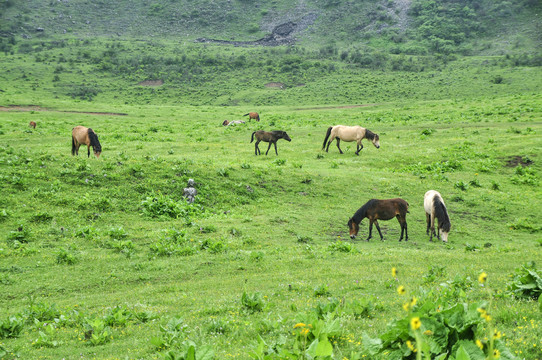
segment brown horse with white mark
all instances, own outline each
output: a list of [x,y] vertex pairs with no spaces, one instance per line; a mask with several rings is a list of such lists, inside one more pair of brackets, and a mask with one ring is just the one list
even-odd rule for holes
[[248,113],[243,115],[243,116],[247,116],[247,115],[249,116],[249,120],[254,119],[257,121],[260,121],[260,118],[258,113],[256,112],[250,112]]
[[72,155],[78,155],[79,147],[83,144],[87,145],[88,157],[90,157],[90,147],[93,146],[93,152],[98,159],[102,150],[101,145],[95,132],[91,128],[87,128],[82,126],[77,126],[72,129]]
[[290,142],[292,140],[285,131],[281,131],[277,130],[269,132],[260,130],[252,133],[251,140],[251,144],[254,140],[255,136],[257,140],[255,144],[255,155],[261,154],[258,144],[262,141],[270,143],[269,144],[266,154],[267,155],[272,143],[275,149],[276,155],[278,155],[276,142],[280,139],[284,139]]
[[35,129],[37,124],[35,123],[37,122],[31,121],[29,123],[29,127],[31,127]]
[[367,241],[372,237],[372,229],[374,223],[383,241],[383,237],[377,220],[389,220],[395,217],[397,218],[401,226],[401,235],[399,241],[403,240],[403,233],[405,236],[405,241],[408,241],[407,225],[406,220],[406,215],[408,212],[409,203],[400,198],[382,200],[371,199],[359,209],[357,211],[348,221],[349,233],[351,238],[354,239],[358,233],[360,223],[364,218],[368,218],[370,222],[369,229],[369,235]]
[[[348,142],[357,141],[357,149],[355,153],[357,156],[363,147],[362,139],[366,138],[370,140],[377,149],[381,148],[380,147],[379,138],[378,134],[374,133],[367,129],[360,126],[352,126],[336,125],[328,128],[324,141],[322,149],[326,148],[326,152],[328,152],[331,142],[336,139],[337,141],[336,143],[341,155],[343,153],[340,147],[340,141],[342,140]],[[327,141],[327,147],[325,146]]]

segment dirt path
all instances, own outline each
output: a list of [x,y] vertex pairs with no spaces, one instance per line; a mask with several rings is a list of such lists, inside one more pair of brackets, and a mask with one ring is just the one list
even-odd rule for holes
[[295,108],[294,110],[302,111],[303,110],[321,110],[338,109],[342,109],[353,108],[364,107],[375,106],[378,104],[362,104],[360,105],[354,105],[334,106],[325,106],[319,107],[299,108]]
[[0,105],[0,111],[13,112],[37,111],[46,112],[50,112],[73,113],[84,114],[99,115],[123,116],[129,115],[126,113],[100,112],[73,111],[58,110],[45,108],[39,106],[33,105],[11,105],[6,107]]

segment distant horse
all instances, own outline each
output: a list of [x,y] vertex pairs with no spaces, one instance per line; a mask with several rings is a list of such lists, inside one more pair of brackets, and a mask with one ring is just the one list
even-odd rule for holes
[[[424,196],[424,208],[426,213],[427,227],[426,233],[430,236],[430,242],[434,234],[436,235],[439,240],[442,235],[442,242],[447,242],[448,234],[451,227],[450,219],[448,215],[447,210],[442,197],[440,193],[434,190],[428,190]],[[435,219],[438,219],[438,233],[435,232],[435,226],[434,228]]]
[[91,128],[87,128],[82,126],[77,126],[72,129],[72,156],[78,154],[79,147],[83,144],[87,145],[88,157],[90,156],[90,147],[93,146],[93,152],[98,159],[102,150],[100,143],[96,134]]
[[247,115],[249,116],[249,120],[254,119],[257,121],[260,121],[260,118],[258,113],[256,112],[250,112],[248,113],[243,115],[243,116],[247,116]]
[[244,124],[245,122],[246,121],[238,120],[230,121],[228,120],[224,120],[222,124],[223,126],[227,126],[240,124]]
[[279,130],[268,132],[260,130],[252,133],[251,140],[251,144],[254,140],[255,136],[257,140],[255,144],[255,154],[257,155],[261,154],[258,144],[262,141],[270,143],[269,144],[266,154],[267,155],[272,143],[275,149],[276,155],[278,155],[276,142],[280,139],[284,139],[290,142],[292,140],[285,131],[279,131]]
[[377,220],[389,220],[395,217],[397,218],[401,226],[401,235],[399,241],[402,241],[404,232],[405,237],[405,241],[408,241],[407,225],[406,220],[406,215],[408,211],[409,204],[404,200],[400,198],[395,198],[393,199],[382,200],[372,199],[370,200],[359,209],[357,211],[348,221],[349,233],[351,238],[354,239],[359,231],[359,224],[364,218],[368,218],[370,222],[369,229],[369,235],[367,241],[372,237],[372,231],[373,223],[375,224],[382,241],[383,237]]
[[[351,126],[337,125],[328,128],[324,141],[322,149],[326,148],[327,153],[331,142],[335,139],[337,139],[337,146],[341,155],[343,153],[340,147],[340,140],[348,142],[357,141],[357,150],[354,154],[359,155],[360,150],[363,149],[362,139],[366,138],[372,141],[373,145],[378,149],[380,147],[379,140],[379,135],[374,133],[367,129],[360,126]],[[327,149],[326,146],[326,141],[327,143]]]
[[29,127],[31,127],[35,129],[37,124],[35,123],[37,122],[31,121],[29,123]]

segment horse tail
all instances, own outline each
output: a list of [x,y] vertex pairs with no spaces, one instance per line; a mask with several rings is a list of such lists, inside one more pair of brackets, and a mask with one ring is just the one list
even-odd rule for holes
[[324,150],[325,146],[326,146],[326,143],[330,136],[331,132],[333,128],[331,125],[327,130],[327,131],[323,144],[322,150]]
[[253,131],[251,138],[251,144],[253,142],[254,138],[255,131],[254,133]]
[[248,114],[245,114],[242,116],[246,116],[250,114],[251,113],[246,113]]
[[76,148],[75,139],[72,133],[72,155],[75,155],[76,151]]

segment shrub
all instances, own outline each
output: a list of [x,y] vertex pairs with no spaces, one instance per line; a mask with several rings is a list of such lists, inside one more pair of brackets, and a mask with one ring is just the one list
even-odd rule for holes
[[75,254],[74,254],[63,248],[60,248],[58,252],[57,251],[56,262],[58,264],[64,264],[71,265],[75,264],[78,260]]

